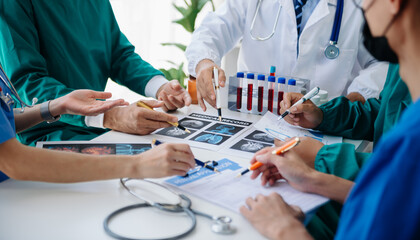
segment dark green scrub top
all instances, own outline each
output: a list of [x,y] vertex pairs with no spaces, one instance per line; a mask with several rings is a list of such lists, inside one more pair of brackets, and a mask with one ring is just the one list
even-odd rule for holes
[[[372,141],[375,145],[381,136],[393,127],[400,117],[402,112],[412,103],[411,96],[406,85],[401,79],[398,73],[399,69],[398,65],[391,64],[389,68],[386,82],[383,90],[380,95],[379,99],[373,98],[369,99],[363,104],[360,102],[350,102],[346,97],[338,97],[321,106],[324,116],[324,120],[317,129],[330,134],[342,136],[346,138]],[[357,175],[360,169],[371,154],[367,153],[356,152],[354,145],[346,143],[325,146],[319,151],[315,161],[315,168],[319,171],[336,175],[353,181]]]
[[[155,76],[163,74],[141,59],[139,55],[134,52],[134,47],[121,32],[115,18],[109,0],[0,0],[1,25],[0,38],[0,61],[11,80],[14,84],[23,100],[30,103],[35,96],[42,102],[62,96],[76,89],[88,89],[103,91],[109,78],[143,95],[147,82]],[[40,140],[88,140],[107,131],[106,129],[90,128],[85,125],[84,117],[64,115],[59,122],[49,124],[43,123],[18,135],[19,140],[25,144],[32,144]]]
[[[339,97],[332,100],[320,107],[324,114],[324,118],[318,129],[330,134],[337,135],[352,139],[363,139],[372,141],[375,145],[380,137],[394,126],[399,119],[402,113],[412,102],[410,93],[406,85],[401,79],[398,73],[399,69],[398,65],[390,64],[386,82],[378,100],[373,98],[367,100],[365,104],[358,102],[350,102],[346,97]],[[371,153],[356,152],[354,145],[346,143],[326,145],[318,152],[315,162],[315,169],[322,172],[335,175],[340,177],[354,181],[362,167],[370,157]],[[308,230],[315,239],[333,239],[337,228],[342,205],[335,202],[330,202],[319,209],[315,215],[307,226]]]

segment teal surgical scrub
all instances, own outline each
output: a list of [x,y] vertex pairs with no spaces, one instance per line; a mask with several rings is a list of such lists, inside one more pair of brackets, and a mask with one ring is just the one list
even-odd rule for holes
[[344,206],[336,239],[357,239],[361,240],[374,239],[420,239],[420,163],[419,159],[420,153],[420,100],[405,111],[398,124],[390,131],[382,137],[374,151],[370,160],[362,170],[357,178],[354,186]]
[[[339,97],[332,100],[320,107],[323,112],[324,118],[318,129],[330,134],[343,136],[352,139],[363,139],[371,141],[375,144],[383,134],[391,129],[399,119],[403,111],[412,103],[411,96],[406,85],[401,79],[398,73],[399,69],[398,65],[390,64],[386,82],[382,91],[379,99],[372,98],[367,100],[364,104],[357,102],[350,102],[346,97]],[[371,153],[356,152],[354,145],[347,143],[325,145],[318,153],[315,160],[315,169],[321,172],[335,175],[350,180],[354,181],[362,167],[370,158]],[[342,205],[335,202],[331,202],[320,208],[307,227],[312,236],[317,239],[332,239],[336,231]]]
[[[15,125],[13,111],[13,106],[7,106],[4,101],[0,100],[0,144],[2,144],[7,141],[13,138],[15,138]],[[5,83],[1,80],[0,81],[0,94],[3,94],[5,97],[7,93],[11,96],[12,96],[11,92]],[[4,181],[5,180],[9,178],[5,175],[5,174],[0,171],[0,182]],[[5,80],[7,79],[2,69],[0,67],[0,76]]]
[[[0,28],[0,61],[24,102],[31,102],[35,96],[41,102],[58,98],[76,89],[88,89],[103,91],[109,78],[141,94],[145,95],[145,87],[149,80],[155,76],[164,74],[154,68],[134,52],[134,47],[121,32],[115,18],[109,0],[0,0]],[[107,131],[106,129],[94,128],[87,127],[83,116],[63,115],[59,121],[51,124],[44,123],[23,132],[18,135],[19,140],[25,144],[34,145],[36,141],[65,140],[89,140]]]

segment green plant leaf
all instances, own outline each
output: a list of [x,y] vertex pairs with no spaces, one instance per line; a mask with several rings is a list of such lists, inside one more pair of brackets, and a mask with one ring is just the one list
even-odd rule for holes
[[188,15],[189,9],[187,9],[183,7],[177,6],[174,2],[172,5],[184,16]]
[[163,69],[158,69],[164,74],[166,79],[171,80],[177,80],[183,88],[186,88],[184,81],[187,77],[183,70],[184,63],[181,63],[177,68]]
[[174,46],[185,52],[187,46],[179,43],[161,43],[162,46]]
[[181,19],[175,20],[172,22],[179,24],[184,27],[185,30],[192,33],[195,29],[195,22],[198,14],[202,9],[208,2],[211,2],[214,10],[214,5],[212,0],[190,0],[192,4],[188,4],[186,0],[185,3],[188,7],[186,8],[178,6],[174,3],[173,4],[174,7],[181,13],[183,17]]

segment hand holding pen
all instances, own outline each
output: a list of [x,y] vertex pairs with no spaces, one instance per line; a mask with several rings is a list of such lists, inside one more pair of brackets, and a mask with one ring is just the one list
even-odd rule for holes
[[318,94],[320,89],[319,87],[316,87],[314,88],[302,97],[297,101],[289,108],[284,112],[283,112],[281,116],[278,117],[278,120],[280,120],[287,116],[287,115],[291,113],[291,109],[298,106],[299,105],[303,104],[306,101],[310,99]]
[[252,162],[258,161],[264,164],[262,167],[252,172],[251,179],[257,179],[261,174],[261,185],[265,186],[267,183],[271,186],[275,185],[280,180],[285,180],[294,188],[303,192],[310,192],[314,193],[314,188],[318,187],[320,175],[327,175],[317,171],[306,164],[300,155],[295,151],[287,151],[286,153],[279,155],[273,155],[272,152],[274,148],[266,148],[256,153],[256,154],[253,158]]
[[[216,168],[210,165],[195,158],[194,157],[195,162],[197,165],[215,172],[216,172],[220,173],[219,172]],[[154,139],[152,142],[152,146],[157,146],[163,143],[158,140]]]
[[[280,155],[288,151],[299,144],[300,143],[300,139],[297,137],[296,137],[291,140],[287,142],[283,145],[271,151],[271,154],[274,155]],[[239,177],[247,173],[247,172],[256,170],[264,165],[260,162],[259,161],[255,161],[249,168],[241,172],[237,177]],[[271,148],[266,148],[269,149]]]
[[[178,128],[188,133],[191,133],[188,129],[178,124],[180,123],[177,122],[167,122],[173,126]],[[146,108],[147,109],[154,111],[154,109],[153,108],[149,106],[145,103],[141,101],[138,101],[137,104],[137,106]]]
[[285,93],[283,100],[280,105],[280,112],[284,113],[288,109],[290,109],[290,113],[283,119],[293,125],[299,126],[312,129],[316,128],[322,122],[323,118],[323,114],[322,110],[318,107],[311,101],[307,101],[294,107],[289,107],[300,100],[304,96],[299,93]]

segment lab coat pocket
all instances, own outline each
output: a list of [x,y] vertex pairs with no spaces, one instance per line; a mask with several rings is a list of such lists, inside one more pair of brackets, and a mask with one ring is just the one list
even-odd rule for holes
[[344,91],[347,87],[351,79],[351,72],[354,66],[354,63],[356,58],[355,53],[357,51],[350,49],[340,49],[340,53],[338,57],[334,59],[327,59],[324,53],[325,48],[321,48],[318,52],[316,62],[316,72],[314,82],[310,85],[315,86],[319,86],[320,88],[328,91],[330,99],[338,96],[342,95]]

